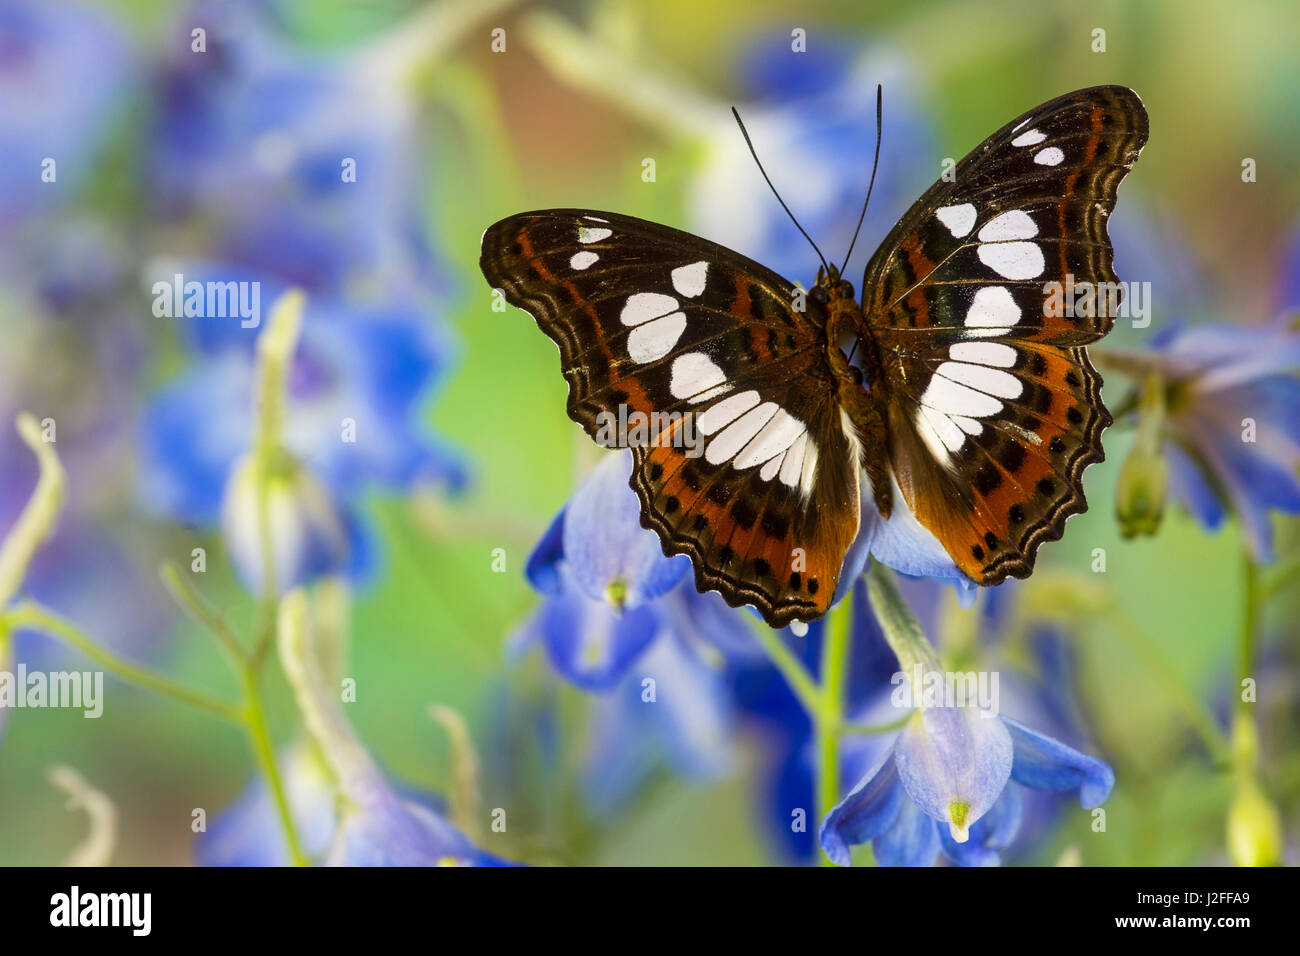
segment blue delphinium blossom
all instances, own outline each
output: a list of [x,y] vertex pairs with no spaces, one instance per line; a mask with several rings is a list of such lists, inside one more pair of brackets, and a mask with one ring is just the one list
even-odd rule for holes
[[[373,766],[342,790],[312,743],[302,740],[285,748],[278,761],[287,800],[302,850],[310,861],[339,866],[501,865],[501,860],[477,847],[443,817],[436,802],[431,796],[406,794],[394,789]],[[200,866],[285,866],[291,863],[271,793],[263,778],[258,778],[228,807],[214,817],[195,842],[195,859]]]
[[[430,434],[419,418],[449,363],[451,347],[418,310],[398,303],[363,308],[332,300],[307,302],[301,338],[290,368],[283,442],[295,461],[273,488],[273,535],[285,541],[276,551],[281,589],[324,571],[365,570],[371,550],[370,536],[357,511],[357,500],[368,490],[406,491],[420,483],[459,489],[466,479],[461,459]],[[253,493],[244,462],[253,438],[252,397],[255,383],[254,328],[243,329],[235,319],[180,319],[201,361],[153,395],[143,413],[141,498],[148,511],[182,522],[211,528],[221,521],[241,578],[250,584],[261,580],[257,530],[250,518],[257,510],[237,505]],[[262,295],[275,296],[277,287],[269,282]],[[190,272],[198,280],[207,272]]]
[[[930,865],[942,854],[959,865],[997,865],[1002,851],[1015,837],[1024,807],[1020,787],[1049,791],[1077,790],[1083,807],[1094,808],[1107,799],[1115,778],[1106,763],[1079,752],[1008,717],[973,706],[932,706],[917,708],[874,766],[826,817],[819,832],[819,841],[833,863],[849,865],[851,846],[871,841],[880,865]],[[891,700],[868,709],[871,717],[900,712]]]
[[1139,380],[1156,375],[1165,394],[1161,436],[1171,492],[1198,521],[1211,530],[1219,527],[1229,512],[1237,517],[1253,554],[1262,561],[1272,560],[1271,512],[1300,513],[1300,378],[1300,333],[1279,321],[1257,326],[1232,326],[1217,324],[1166,326],[1145,348],[1115,351],[1114,356]]
[[[1092,735],[1078,702],[1075,655],[1071,636],[1059,622],[1042,620],[1027,622],[1014,647],[1008,644],[1009,611],[1024,586],[1019,582],[1008,582],[987,592],[988,597],[981,609],[978,628],[985,670],[998,672],[1000,709],[1018,715],[1022,722],[1078,751],[1094,750]],[[1001,854],[1004,861],[1026,859],[1035,852],[1072,801],[1066,794],[1039,790],[1026,790],[1022,795],[1023,811],[1014,844]]]
[[[156,215],[170,222],[201,218],[215,258],[272,273],[314,295],[396,293],[424,295],[443,287],[443,273],[422,223],[425,177],[420,176],[417,113],[383,49],[365,44],[349,54],[326,55],[297,49],[278,28],[265,2],[193,2],[176,22],[175,37],[159,72],[155,134],[148,160]],[[205,51],[192,50],[191,30],[205,29]]]
[[[883,131],[879,170],[855,255],[863,264],[878,242],[940,172],[929,124],[915,108],[912,91],[916,88],[899,62],[872,51],[867,40],[821,37],[816,55],[792,51],[789,34],[755,42],[741,69],[745,96],[753,103],[740,109],[764,167],[804,228],[836,265],[847,251],[866,192],[875,145],[876,83],[883,84]],[[738,130],[729,126],[720,128],[690,189],[689,206],[693,231],[731,247],[806,287],[811,281],[817,260],[764,183]]]
[[531,583],[546,599],[525,628],[518,641],[539,641],[556,672],[577,686],[590,691],[610,690],[624,678],[630,665],[651,645],[663,623],[659,600],[682,581],[690,566],[685,556],[665,557],[654,533],[639,526],[639,504],[628,484],[631,466],[630,452],[606,455],[548,527],[527,562],[525,573]]
[[[39,0],[10,0],[0,5],[0,113],[0,221],[8,236],[16,220],[61,202],[92,174],[116,103],[131,78],[132,62],[124,34],[106,11],[81,3],[50,3]],[[42,180],[49,160],[53,160],[53,181]]]
[[733,709],[727,695],[722,671],[702,660],[701,651],[667,628],[630,669],[622,683],[596,699],[591,716],[591,739],[582,763],[581,780],[583,797],[595,816],[607,816],[626,805],[661,768],[689,780],[712,780],[724,775],[733,763]]

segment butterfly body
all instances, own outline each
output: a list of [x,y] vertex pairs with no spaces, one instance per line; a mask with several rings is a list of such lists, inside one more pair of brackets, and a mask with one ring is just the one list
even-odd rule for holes
[[845,554],[859,529],[862,475],[883,518],[905,510],[971,580],[986,585],[1030,573],[1038,545],[1059,536],[1067,516],[1085,509],[1080,477],[1087,465],[1103,458],[1099,434],[1111,422],[1084,347],[1110,329],[1113,314],[1057,315],[1049,290],[1054,283],[1116,283],[1105,225],[1120,180],[1146,141],[1146,113],[1136,95],[1121,87],[1099,87],[1056,98],[1008,124],[956,165],[955,180],[937,182],[896,225],[866,266],[861,300],[833,266],[821,270],[807,293],[754,261],[700,237],[620,214],[571,208],[524,213],[497,222],[484,234],[481,267],[490,284],[531,315],[560,349],[570,416],[598,440],[610,416],[624,410],[656,422],[648,440],[636,445],[631,483],[642,504],[642,523],[659,535],[666,554],[689,554],[699,590],[717,589],[731,605],[753,604],[773,627],[817,618],[831,603]]

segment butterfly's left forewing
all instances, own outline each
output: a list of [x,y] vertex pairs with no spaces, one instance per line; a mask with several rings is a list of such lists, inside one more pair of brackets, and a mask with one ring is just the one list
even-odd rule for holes
[[1086,508],[1081,483],[1082,470],[1103,457],[1100,435],[1111,420],[1100,398],[1101,381],[1083,347],[1109,331],[1120,296],[1106,226],[1120,180],[1134,164],[1147,137],[1147,115],[1135,92],[1121,87],[1097,87],[1065,95],[1032,110],[989,137],[923,196],[896,226],[866,268],[863,306],[878,360],[877,400],[888,419],[890,465],[909,506],[971,579],[986,585],[1030,573],[1038,545],[1060,536],[1066,517]]
[[642,503],[642,524],[658,533],[666,553],[691,555],[699,590],[717,589],[732,605],[753,604],[773,626],[819,617],[830,604],[844,555],[858,527],[858,448],[840,408],[826,355],[825,317],[811,300],[806,314],[795,310],[796,289],[768,269],[714,243],[656,224],[607,212],[549,210],[516,215],[491,226],[483,237],[481,268],[491,285],[528,313],[560,348],[562,371],[569,384],[568,412],[592,437],[608,444],[611,424],[643,415],[650,428],[638,436],[622,434],[634,451],[632,486]]

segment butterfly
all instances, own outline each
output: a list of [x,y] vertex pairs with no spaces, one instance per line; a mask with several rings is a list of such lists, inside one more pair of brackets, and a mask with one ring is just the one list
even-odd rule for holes
[[1116,299],[1097,294],[1093,308],[1061,309],[1061,289],[1118,289],[1106,224],[1121,180],[1135,163],[1148,135],[1148,116],[1137,94],[1125,87],[1103,86],[1068,93],[1030,110],[992,134],[919,198],[894,227],[866,265],[860,303],[835,266],[824,264],[808,292],[756,262],[704,238],[626,215],[573,208],[524,212],[494,223],[483,235],[480,267],[489,284],[532,317],[560,349],[569,416],[600,441],[614,419],[651,422],[643,440],[634,443],[631,485],[641,504],[641,523],[659,536],[665,555],[689,554],[698,591],[717,590],[731,606],[753,605],[773,628],[817,619],[832,602],[846,552],[859,530],[862,480],[882,518],[890,518],[899,497],[969,579],[985,586],[1030,574],[1040,544],[1060,537],[1066,518],[1087,508],[1080,480],[1085,467],[1104,458],[1100,434],[1112,423],[1085,348],[1112,327]]

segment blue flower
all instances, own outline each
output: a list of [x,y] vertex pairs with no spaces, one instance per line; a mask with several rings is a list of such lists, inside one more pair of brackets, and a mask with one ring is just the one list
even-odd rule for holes
[[[213,256],[271,273],[316,295],[426,295],[443,287],[443,272],[423,223],[425,182],[417,157],[424,156],[404,78],[393,70],[381,50],[362,47],[346,56],[325,56],[296,49],[276,28],[263,2],[195,2],[178,21],[170,56],[161,69],[149,169],[157,213],[164,219],[200,218],[214,239]],[[192,52],[191,30],[205,29],[206,52]]]
[[[745,72],[752,106],[740,109],[759,156],[783,198],[826,256],[838,263],[848,248],[867,189],[875,143],[875,84],[883,84],[883,130],[879,170],[856,251],[862,262],[937,174],[929,125],[914,107],[911,91],[917,88],[898,62],[871,51],[866,42],[829,41],[814,54],[792,52],[789,35],[757,44]],[[693,231],[727,245],[806,287],[811,280],[817,261],[762,180],[738,130],[727,125],[710,142],[704,166],[690,186],[689,203]]]
[[606,817],[626,805],[631,797],[640,792],[658,770],[666,770],[689,780],[715,780],[732,766],[732,708],[725,692],[723,672],[705,662],[695,649],[668,629],[657,638],[617,687],[597,699],[591,715],[592,739],[583,762],[581,777],[583,797],[596,817]]
[[[278,762],[290,810],[302,850],[309,859],[329,865],[362,866],[500,865],[502,860],[477,848],[442,816],[433,801],[426,796],[404,796],[392,788],[372,767],[349,782],[344,792],[313,745],[305,741],[286,747]],[[290,860],[269,786],[259,777],[198,836],[194,856],[200,866],[286,866]]]
[[685,556],[665,557],[654,533],[639,526],[639,504],[628,484],[631,468],[630,451],[606,455],[552,522],[529,558],[525,572],[531,584],[546,597],[541,607],[525,627],[520,641],[539,640],[556,671],[575,685],[590,691],[607,691],[622,681],[630,665],[652,644],[663,622],[660,600],[685,578],[690,564]]
[[958,865],[996,865],[1018,830],[1023,810],[1021,787],[1052,792],[1077,790],[1084,808],[1096,807],[1106,799],[1115,780],[1109,766],[1013,720],[975,707],[936,706],[917,709],[883,756],[823,821],[818,840],[833,863],[850,865],[850,846],[872,841],[877,862],[883,865],[930,865],[941,853]]
[[[284,444],[291,457],[278,483],[276,526],[285,544],[276,561],[285,563],[277,582],[285,588],[312,574],[345,569],[357,573],[368,568],[370,537],[354,506],[369,489],[404,492],[422,483],[460,489],[466,480],[463,463],[424,428],[420,417],[448,364],[450,347],[416,312],[399,305],[361,308],[334,301],[309,301],[289,378]],[[223,520],[237,568],[245,582],[260,581],[260,555],[248,474],[239,467],[252,443],[255,360],[251,345],[259,329],[241,329],[238,320],[182,319],[202,361],[156,393],[145,408],[141,439],[145,466],[139,482],[144,508],[177,521],[210,527]]]
[[[103,10],[80,4],[58,4],[34,0],[11,0],[0,5],[0,110],[0,221],[7,229],[18,219],[62,201],[92,174],[116,100],[122,95],[130,78],[131,60],[122,31]],[[55,161],[55,181],[42,181],[46,159]]]
[[1266,562],[1272,558],[1271,512],[1300,513],[1300,381],[1300,334],[1276,321],[1267,325],[1248,327],[1208,324],[1188,327],[1172,326],[1153,339],[1147,348],[1114,352],[1114,357],[1138,378],[1157,375],[1164,389],[1163,453],[1168,463],[1169,489],[1194,517],[1210,530],[1218,527],[1229,512],[1237,517],[1255,557]]

